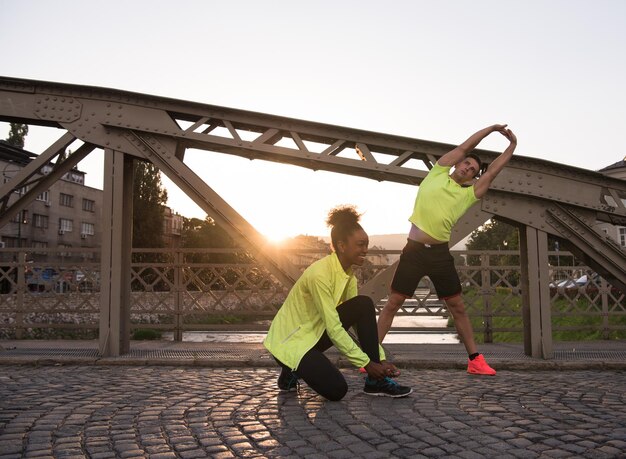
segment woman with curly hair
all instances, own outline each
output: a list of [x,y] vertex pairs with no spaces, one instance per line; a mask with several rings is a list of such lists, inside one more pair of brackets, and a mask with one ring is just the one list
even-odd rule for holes
[[[357,281],[351,269],[353,265],[362,266],[368,251],[369,238],[359,223],[360,216],[353,206],[342,206],[329,211],[327,223],[331,228],[332,253],[309,266],[293,286],[284,303],[273,320],[264,344],[282,368],[278,381],[278,388],[284,391],[296,389],[299,377],[310,387],[328,400],[337,401],[344,397],[348,389],[345,378],[323,353],[333,345],[357,368],[364,368],[367,374],[363,391],[368,394],[395,397],[403,397],[412,392],[411,388],[399,385],[390,377],[398,375],[398,371],[394,365],[385,361],[385,354],[378,342],[375,308],[371,298],[357,294]],[[355,342],[347,331],[351,327],[355,327],[360,345]]]

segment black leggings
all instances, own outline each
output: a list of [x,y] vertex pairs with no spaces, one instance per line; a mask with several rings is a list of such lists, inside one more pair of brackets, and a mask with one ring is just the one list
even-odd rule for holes
[[[341,373],[323,353],[333,345],[326,330],[314,347],[305,354],[295,372],[297,376],[303,379],[309,387],[327,399],[333,401],[341,400],[347,392],[348,388],[346,380]],[[367,354],[371,361],[380,363],[379,348],[375,310],[373,300],[367,296],[359,295],[339,305],[337,309],[343,328],[348,330],[351,326],[355,326],[361,349]],[[277,362],[284,368],[290,370],[283,363]]]

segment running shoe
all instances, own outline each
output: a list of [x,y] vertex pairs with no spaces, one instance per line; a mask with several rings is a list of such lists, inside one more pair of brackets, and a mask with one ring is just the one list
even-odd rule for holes
[[396,398],[405,397],[412,393],[412,388],[400,385],[391,378],[387,377],[382,380],[371,380],[368,376],[365,381],[363,392],[369,395],[378,396],[384,396]]
[[468,364],[467,371],[469,374],[482,375],[495,375],[496,371],[488,365],[484,358],[482,354],[480,354],[473,360],[468,359]]
[[298,386],[298,377],[293,372],[283,368],[282,369],[277,381],[278,388],[282,391],[288,391],[297,390]]

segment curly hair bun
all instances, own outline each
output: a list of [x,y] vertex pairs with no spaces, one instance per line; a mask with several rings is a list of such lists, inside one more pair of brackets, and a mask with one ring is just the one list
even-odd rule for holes
[[352,205],[341,205],[343,206],[338,206],[330,210],[326,222],[329,227],[350,227],[358,223],[361,216],[356,210],[356,207]]

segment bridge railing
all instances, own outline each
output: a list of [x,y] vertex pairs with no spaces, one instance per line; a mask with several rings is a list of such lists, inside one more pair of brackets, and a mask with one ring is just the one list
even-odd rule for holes
[[[131,328],[137,329],[147,328],[173,332],[175,339],[182,339],[183,331],[202,330],[266,330],[289,290],[242,249],[134,249],[131,278]],[[92,249],[14,249],[0,249],[0,338],[97,337],[99,325],[100,277],[99,251]],[[523,332],[519,256],[517,251],[453,251],[463,287],[466,304],[476,335],[486,342],[502,341],[509,335],[521,342]],[[566,252],[550,252],[550,290],[554,333],[585,332],[598,339],[609,339],[626,334],[626,300],[622,293]],[[398,316],[449,316],[426,277],[420,284],[413,299],[406,301]],[[371,250],[364,266],[354,270],[360,282],[365,283],[398,258],[399,250]],[[288,257],[302,270],[328,253],[317,250],[289,250]],[[404,330],[410,333],[431,330],[417,326]],[[384,298],[377,306],[379,311],[384,305]]]

